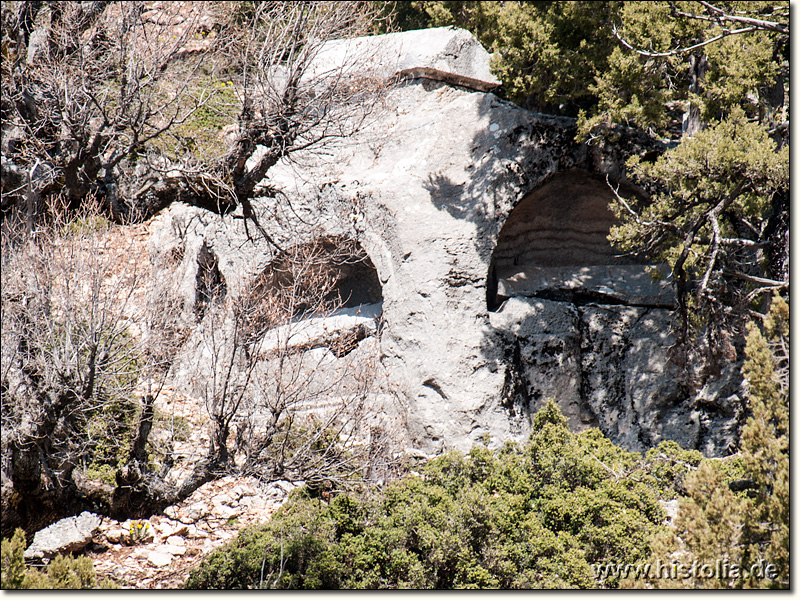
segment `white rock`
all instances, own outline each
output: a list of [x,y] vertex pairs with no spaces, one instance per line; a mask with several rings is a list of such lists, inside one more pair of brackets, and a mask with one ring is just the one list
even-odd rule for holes
[[242,510],[238,507],[231,507],[224,505],[220,505],[215,507],[215,517],[222,519],[229,519],[240,514]]
[[185,546],[185,542],[184,538],[177,535],[170,535],[166,540],[166,544],[177,546]]
[[78,551],[91,542],[101,523],[101,516],[85,511],[79,515],[62,519],[37,532],[31,545],[25,550],[24,555],[26,559],[35,558],[49,558],[59,554]]
[[156,552],[169,554],[172,555],[182,555],[186,553],[186,546],[184,545],[162,544],[155,549]]
[[234,501],[232,497],[227,494],[222,494],[215,496],[212,500],[212,504],[217,505],[223,504],[226,505],[231,505]]
[[335,40],[326,43],[313,61],[307,73],[307,78],[323,77],[340,68],[349,73],[356,69],[386,80],[397,75],[422,76],[445,81],[483,91],[495,88],[501,83],[491,72],[489,61],[490,57],[473,35],[464,30],[451,27],[442,27],[343,40]]
[[179,523],[175,525],[165,528],[163,532],[162,532],[164,536],[168,538],[174,536],[184,536],[188,534],[190,528],[189,524]]
[[659,503],[665,511],[667,515],[668,522],[671,523],[678,516],[679,510],[679,501],[676,499],[667,501],[659,500]]
[[116,544],[125,539],[128,534],[128,532],[123,529],[114,527],[116,528],[109,529],[105,534],[107,539],[112,543]]
[[287,494],[295,489],[300,486],[299,484],[294,482],[288,481],[277,481],[273,484],[285,493]]
[[164,552],[156,551],[152,551],[148,553],[147,559],[149,563],[156,567],[165,567],[171,564],[173,558],[172,554]]
[[130,555],[136,559],[144,560],[148,559],[151,550],[144,548],[138,548]]
[[199,528],[192,526],[193,528],[189,531],[188,536],[191,539],[204,539],[209,537],[209,535],[206,531],[201,528]]
[[195,522],[209,515],[209,508],[203,503],[198,503],[189,507],[180,513],[181,519],[179,520],[186,522]]

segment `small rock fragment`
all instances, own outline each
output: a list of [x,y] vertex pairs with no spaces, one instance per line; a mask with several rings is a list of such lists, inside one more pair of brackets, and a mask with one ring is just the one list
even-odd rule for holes
[[164,544],[157,547],[155,551],[159,553],[164,553],[175,556],[179,556],[186,553],[186,547],[182,545],[181,546],[168,544]]
[[173,558],[172,554],[164,552],[156,551],[150,551],[147,559],[149,563],[156,567],[166,567],[172,562]]
[[181,537],[177,535],[170,535],[166,540],[166,544],[177,546],[185,546],[185,540]]

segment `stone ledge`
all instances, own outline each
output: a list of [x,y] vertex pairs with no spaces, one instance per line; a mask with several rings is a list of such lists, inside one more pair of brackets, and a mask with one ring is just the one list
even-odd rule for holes
[[324,77],[341,69],[352,74],[367,75],[385,79],[422,77],[442,81],[480,91],[487,92],[502,84],[492,73],[490,67],[491,56],[471,33],[465,30],[452,27],[440,27],[343,40],[335,40],[325,43],[306,73],[309,79]]

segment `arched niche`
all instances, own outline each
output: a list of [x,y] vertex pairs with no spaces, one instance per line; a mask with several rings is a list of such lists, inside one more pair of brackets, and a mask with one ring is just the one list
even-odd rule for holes
[[344,310],[358,314],[380,314],[382,299],[382,287],[374,264],[358,242],[345,237],[326,236],[298,244],[279,253],[253,280],[246,294],[242,296],[238,307],[245,327],[244,336],[249,339],[256,339],[268,330],[285,324],[295,319],[316,316],[330,316]]
[[332,236],[322,236],[310,242],[299,244],[278,254],[257,277],[253,287],[262,292],[277,293],[292,303],[291,311],[295,316],[308,311],[332,310],[382,302],[382,287],[374,264],[358,242],[348,238]]
[[[512,296],[536,296],[553,299],[588,300],[651,305],[669,305],[669,291],[664,283],[655,282],[646,270],[646,262],[637,256],[622,254],[609,243],[607,236],[616,219],[609,206],[615,196],[603,177],[578,169],[574,169],[556,174],[526,195],[512,211],[500,232],[491,260],[487,281],[487,309],[496,311],[505,299]],[[622,186],[620,193],[627,197],[637,196],[641,198],[643,194],[632,186]]]

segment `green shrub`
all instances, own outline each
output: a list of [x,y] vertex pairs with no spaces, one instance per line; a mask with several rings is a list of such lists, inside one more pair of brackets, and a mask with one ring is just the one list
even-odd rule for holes
[[24,552],[26,545],[25,535],[22,529],[17,529],[11,539],[2,540],[0,553],[2,584],[2,589],[90,589],[95,588],[114,589],[118,586],[105,579],[97,580],[92,561],[86,557],[58,556],[50,562],[44,570],[26,567],[24,560]]
[[386,486],[385,490],[337,495],[327,504],[303,491],[296,492],[268,523],[244,530],[227,545],[204,558],[185,586],[191,589],[226,588],[370,588],[596,588],[591,563],[607,561],[635,562],[646,556],[648,536],[660,527],[665,515],[658,503],[658,484],[639,455],[619,449],[595,430],[573,435],[557,407],[551,401],[536,415],[533,433],[525,446],[511,443],[496,451],[476,446],[467,456],[452,451],[426,464],[421,476],[410,476]]
[[662,499],[667,500],[674,498],[677,494],[683,491],[683,481],[687,473],[697,468],[703,458],[702,454],[696,450],[686,450],[682,448],[674,441],[663,441],[656,448],[652,448],[646,452],[645,457],[648,472],[660,483],[659,494]]

